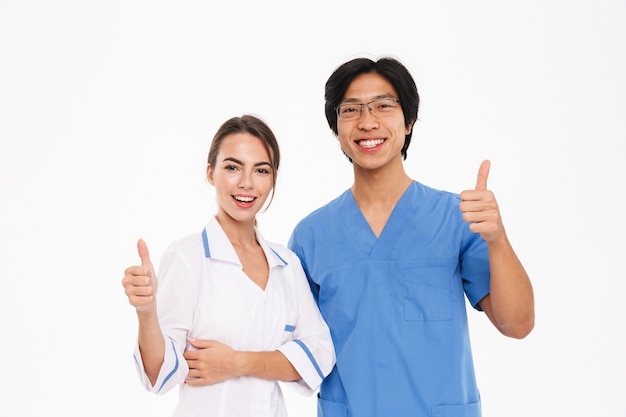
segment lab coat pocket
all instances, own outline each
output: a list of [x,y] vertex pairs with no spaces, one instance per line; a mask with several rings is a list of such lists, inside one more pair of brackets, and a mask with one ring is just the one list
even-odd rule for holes
[[318,417],[348,417],[347,409],[346,405],[342,403],[339,403],[326,400],[318,397],[317,412]]
[[466,404],[454,405],[441,405],[432,407],[432,417],[481,417],[481,403],[479,400],[478,402]]
[[294,337],[294,333],[296,329],[297,316],[297,312],[294,310],[288,310],[286,313],[284,326],[283,333],[283,343],[292,340]]
[[405,320],[412,320],[423,321],[432,320],[452,320],[452,294],[450,286],[451,278],[451,269],[447,266],[424,266],[417,268],[404,269],[405,299]]

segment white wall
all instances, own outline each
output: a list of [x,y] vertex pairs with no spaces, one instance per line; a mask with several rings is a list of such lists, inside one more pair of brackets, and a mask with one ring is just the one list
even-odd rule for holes
[[[87,1],[4,0],[0,2],[0,305],[2,367],[0,416],[43,416],[51,412],[66,416],[170,416],[177,393],[156,398],[140,387],[131,355],[136,329],[135,316],[120,286],[125,266],[138,262],[134,245],[138,236],[147,240],[155,260],[174,238],[200,229],[214,209],[212,190],[204,180],[204,163],[211,136],[225,118],[250,111],[266,119],[282,143],[283,161],[275,201],[259,222],[266,237],[285,243],[296,221],[349,186],[352,173],[323,117],[323,83],[336,66],[355,56],[394,55],[413,72],[422,98],[421,112],[406,166],[412,177],[435,187],[459,191],[473,186],[481,159],[492,159],[489,187],[496,193],[509,234],[532,279],[536,294],[536,329],[522,342],[500,336],[480,313],[471,313],[472,340],[485,417],[515,416],[626,415],[626,332],[624,259],[626,227],[623,213],[626,74],[626,3],[620,0],[499,2],[495,1],[383,1],[235,2],[127,0]],[[292,416],[315,416],[314,400],[285,391]]]

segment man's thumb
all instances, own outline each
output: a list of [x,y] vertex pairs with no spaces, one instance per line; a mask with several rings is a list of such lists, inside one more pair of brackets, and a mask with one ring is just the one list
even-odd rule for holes
[[490,165],[491,165],[489,160],[484,160],[481,164],[478,173],[476,185],[475,190],[487,190],[487,181],[489,174],[490,169]]

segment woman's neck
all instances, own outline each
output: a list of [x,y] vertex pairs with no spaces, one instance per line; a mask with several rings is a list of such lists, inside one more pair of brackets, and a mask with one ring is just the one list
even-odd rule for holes
[[255,226],[254,218],[253,220],[246,222],[241,222],[234,219],[224,212],[220,211],[215,217],[227,236],[229,240],[234,246],[247,247],[251,247],[258,246],[258,243],[256,239]]

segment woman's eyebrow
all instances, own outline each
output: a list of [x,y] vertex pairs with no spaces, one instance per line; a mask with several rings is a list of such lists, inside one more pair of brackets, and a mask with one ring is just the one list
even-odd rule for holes
[[[243,166],[245,164],[239,160],[233,157],[225,157],[222,162],[224,162],[229,161]],[[262,162],[255,163],[254,166],[272,165],[270,163],[265,161],[260,161]]]
[[237,159],[233,157],[227,157],[223,159],[222,162],[224,162],[228,161],[233,162],[237,164],[243,165],[243,163]]

